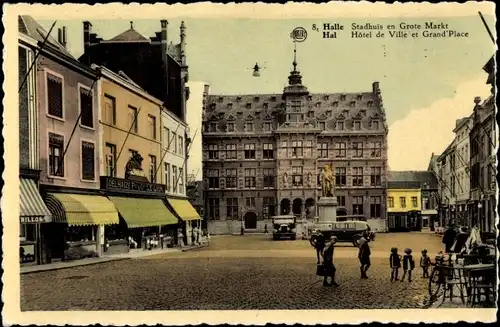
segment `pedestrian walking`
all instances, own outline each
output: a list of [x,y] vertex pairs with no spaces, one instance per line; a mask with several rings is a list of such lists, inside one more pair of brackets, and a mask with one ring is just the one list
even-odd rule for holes
[[[324,277],[323,286],[340,286],[336,283],[335,278],[336,268],[333,262],[334,252],[334,246],[338,239],[334,236],[331,236],[329,241],[322,255],[323,259],[324,273]],[[328,282],[328,277],[332,278],[329,284]]]
[[182,232],[179,228],[178,233],[178,245],[181,249],[183,247],[183,243],[184,243],[183,237],[184,237]]
[[367,233],[365,232],[362,236],[359,242],[359,247],[358,258],[360,262],[360,266],[361,278],[363,279],[367,279],[368,277],[367,275],[367,271],[371,265],[370,261],[370,257],[371,253],[369,245],[369,238]]
[[445,246],[445,253],[450,253],[452,252],[451,249],[455,241],[455,240],[457,233],[456,228],[455,230],[455,225],[452,224],[444,233],[442,240],[442,242]]
[[430,258],[427,254],[427,250],[425,249],[424,249],[421,251],[422,255],[420,259],[420,264],[423,273],[422,278],[428,278],[429,276]]
[[412,254],[411,256],[412,250],[408,248],[404,249],[405,254],[403,257],[403,276],[400,282],[404,282],[406,274],[408,274],[408,281],[411,282],[412,270],[414,269],[415,265],[413,258]]
[[315,248],[317,257],[317,264],[320,264],[323,253],[323,251],[325,247],[325,240],[324,236],[320,231],[316,231],[312,236],[310,240],[310,244]]
[[398,253],[398,249],[394,247],[391,249],[391,253],[389,258],[391,271],[391,282],[399,280],[398,277],[399,269],[401,266],[401,257]]

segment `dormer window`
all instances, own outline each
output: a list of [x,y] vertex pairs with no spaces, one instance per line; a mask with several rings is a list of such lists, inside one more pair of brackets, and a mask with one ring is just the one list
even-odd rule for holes
[[249,122],[245,123],[245,132],[253,132],[253,123]]
[[329,95],[325,95],[324,98],[325,101],[328,101],[329,99]]
[[365,116],[366,116],[366,111],[367,110],[363,109],[361,110],[360,111],[360,115]]
[[254,97],[254,102],[258,102],[259,101],[259,97]]
[[247,103],[246,106],[247,109],[250,109],[251,107],[251,103]]
[[218,100],[218,102],[223,102],[223,97],[219,97]]
[[321,102],[317,102],[316,104],[316,108],[317,106],[318,108],[321,106]]
[[311,101],[313,100],[312,96],[308,96],[308,100]]
[[373,120],[371,123],[371,129],[374,130],[378,130],[379,128],[379,121],[377,120]]
[[346,99],[346,95],[345,94],[341,94],[340,99],[342,101],[344,101]]
[[215,103],[211,103],[210,108],[213,110],[217,109],[216,108],[216,104]]
[[238,102],[240,102],[242,98],[239,96],[236,98],[237,103]]
[[373,100],[369,100],[367,103],[368,108],[369,107],[372,107],[373,105]]
[[268,103],[263,103],[263,107],[264,109],[268,109]]
[[234,132],[235,130],[235,124],[233,123],[227,123],[227,132]]
[[275,97],[277,96],[272,96],[271,99],[271,101],[275,102],[277,98]]
[[338,121],[336,124],[336,129],[339,130],[344,130],[344,122],[342,121]]
[[209,124],[209,132],[217,132],[217,124],[212,122],[212,123]]
[[233,103],[228,103],[227,107],[228,105],[228,109],[232,109],[233,105]]
[[334,101],[332,105],[334,106],[332,107],[338,107],[339,102],[338,101]]
[[355,107],[356,101],[351,101],[350,104],[351,107]]
[[326,123],[324,122],[319,122],[318,127],[319,125],[319,129],[324,130],[326,129]]
[[357,100],[362,100],[362,94],[358,94],[357,96]]
[[354,130],[360,130],[361,128],[361,121],[357,120],[356,119],[353,123]]
[[309,118],[313,118],[314,116],[314,111],[310,111],[309,110],[308,115]]
[[332,116],[332,112],[333,111],[330,110],[326,111],[326,115],[327,117],[331,117]]
[[263,130],[267,132],[267,131],[271,131],[271,123],[267,122],[265,123],[263,123]]

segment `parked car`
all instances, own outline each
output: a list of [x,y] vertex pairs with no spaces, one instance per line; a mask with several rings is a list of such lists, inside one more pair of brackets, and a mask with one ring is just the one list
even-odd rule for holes
[[[372,232],[368,223],[363,221],[343,221],[341,222],[330,222],[323,225],[319,224],[315,225],[316,232],[321,232],[326,239],[328,239],[332,236],[337,236],[337,242],[350,242],[354,246],[359,247],[359,242],[364,232],[367,232],[369,241],[375,241],[375,232]],[[315,237],[314,233],[312,237]]]

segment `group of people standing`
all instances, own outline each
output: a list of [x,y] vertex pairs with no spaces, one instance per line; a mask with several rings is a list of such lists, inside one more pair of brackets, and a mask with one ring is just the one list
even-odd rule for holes
[[[327,242],[322,232],[315,232],[310,240],[311,245],[315,248],[316,252],[318,269],[317,274],[324,276],[323,286],[339,286],[335,279],[336,268],[333,261],[334,257],[334,247],[337,241],[337,236],[331,236]],[[358,257],[360,264],[361,279],[368,279],[367,272],[371,264],[370,259],[371,252],[369,245],[369,241],[370,239],[367,233],[363,233],[358,244]],[[328,282],[328,278],[330,278],[331,282]]]

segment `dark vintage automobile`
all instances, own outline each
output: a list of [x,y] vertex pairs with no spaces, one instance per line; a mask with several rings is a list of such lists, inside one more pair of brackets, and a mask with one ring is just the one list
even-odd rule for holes
[[340,222],[333,222],[327,223],[323,225],[319,224],[315,225],[316,232],[312,234],[311,239],[316,237],[317,233],[321,233],[327,241],[331,236],[337,236],[337,242],[349,242],[353,244],[353,246],[359,246],[359,241],[361,238],[363,233],[367,231],[368,235],[369,241],[375,241],[375,232],[372,232],[367,222],[361,221],[344,221]]

